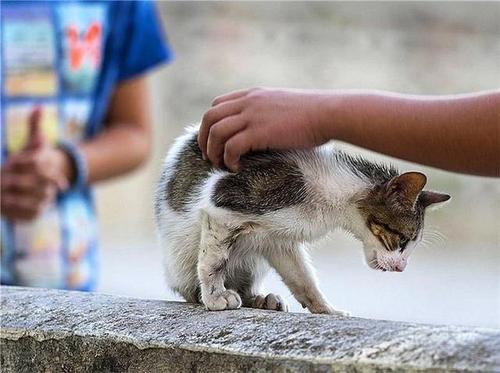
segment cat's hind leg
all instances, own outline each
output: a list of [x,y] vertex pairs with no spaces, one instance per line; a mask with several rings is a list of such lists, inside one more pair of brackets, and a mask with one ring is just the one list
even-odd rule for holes
[[226,287],[237,290],[242,300],[242,306],[252,308],[279,311],[288,311],[288,305],[279,295],[270,293],[266,295],[262,291],[261,284],[269,269],[269,265],[260,253],[256,254],[252,245],[253,244],[239,241],[233,248],[230,259],[228,263],[226,281]]
[[243,305],[246,307],[254,308],[258,309],[262,309],[288,312],[289,309],[287,303],[283,300],[281,296],[276,294],[270,293],[266,295],[259,294],[244,300]]
[[201,211],[201,235],[197,270],[200,283],[201,293],[201,300],[208,310],[215,310],[236,309],[241,307],[242,303],[240,296],[236,291],[225,287],[226,269],[232,245],[238,233],[209,216],[205,211]]

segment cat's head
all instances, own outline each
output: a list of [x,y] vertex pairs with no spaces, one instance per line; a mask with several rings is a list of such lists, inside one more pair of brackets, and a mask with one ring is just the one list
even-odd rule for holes
[[378,184],[372,187],[356,202],[365,225],[359,235],[363,242],[366,261],[371,268],[387,271],[394,271],[401,272],[405,269],[409,256],[422,236],[425,211],[429,206],[441,203],[450,199],[450,195],[423,190],[427,180],[424,174],[417,172],[407,172],[395,177],[384,183]]

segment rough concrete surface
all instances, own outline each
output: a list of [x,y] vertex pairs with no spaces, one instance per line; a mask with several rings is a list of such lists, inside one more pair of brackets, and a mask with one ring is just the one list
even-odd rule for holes
[[1,372],[102,372],[182,372],[186,371],[213,372],[261,371],[296,372],[470,371],[500,371],[500,330],[452,326],[434,326],[363,319],[242,309],[233,311],[208,312],[198,305],[161,301],[125,298],[100,294],[14,287],[1,287]]

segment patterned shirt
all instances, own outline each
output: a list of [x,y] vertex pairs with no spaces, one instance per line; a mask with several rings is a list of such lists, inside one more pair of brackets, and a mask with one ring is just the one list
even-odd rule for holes
[[[28,135],[28,119],[34,107],[40,107],[42,115],[40,124],[45,139],[54,144],[62,140],[75,143],[95,137],[102,129],[111,96],[118,83],[142,74],[151,67],[170,60],[172,54],[166,42],[154,4],[147,2],[67,1],[33,2],[1,1],[1,59],[0,70],[1,102],[1,162],[25,147]],[[95,289],[97,277],[97,231],[92,189],[88,186],[80,186],[58,195],[56,202],[31,222],[14,223],[1,217],[1,284],[87,290]]]

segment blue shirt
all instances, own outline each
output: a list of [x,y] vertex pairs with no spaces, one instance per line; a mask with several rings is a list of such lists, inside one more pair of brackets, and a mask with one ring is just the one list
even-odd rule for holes
[[[41,126],[45,139],[54,144],[62,140],[76,143],[94,137],[102,130],[110,99],[117,84],[142,74],[152,67],[170,60],[172,55],[167,45],[154,4],[147,2],[67,1],[47,2],[18,2],[2,1],[1,6],[1,96],[2,164],[11,155],[23,150],[28,138],[28,119],[34,107],[38,106],[42,109]],[[97,232],[95,211],[91,187],[73,188],[57,197],[57,201],[34,220],[26,223],[14,223],[1,218],[1,283],[5,284],[86,290],[95,288],[97,277]]]

